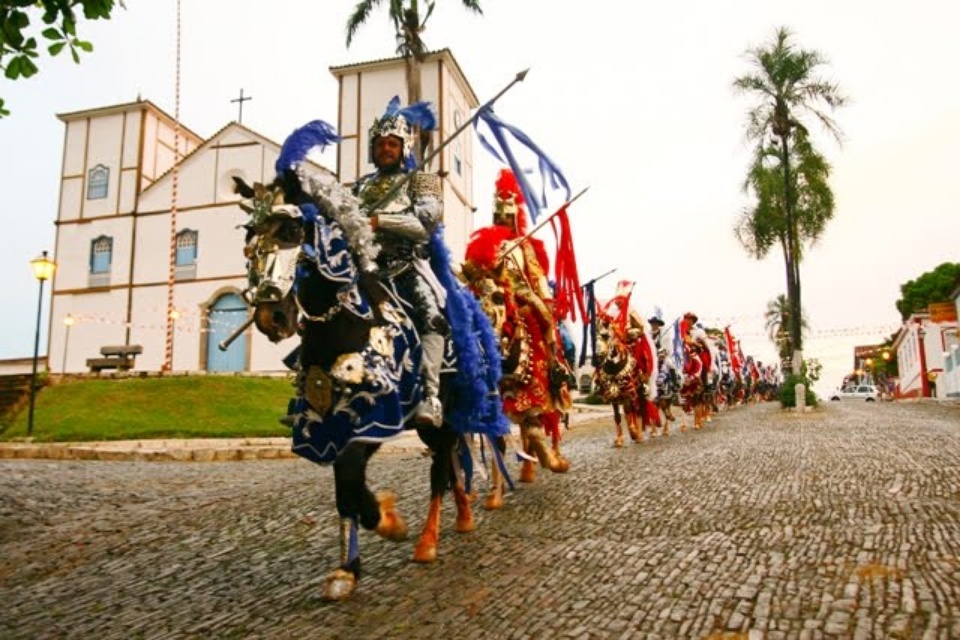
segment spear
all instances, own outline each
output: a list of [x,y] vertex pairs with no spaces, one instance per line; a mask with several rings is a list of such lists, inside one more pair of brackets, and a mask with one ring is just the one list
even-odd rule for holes
[[369,208],[369,211],[376,211],[391,201],[407,183],[412,177],[415,172],[426,166],[447,146],[478,119],[483,110],[490,108],[494,103],[516,84],[524,80],[530,69],[526,69],[517,73],[511,82],[489,100],[478,108],[473,115],[460,126],[438,146],[426,156],[422,162],[412,170],[407,172],[401,180],[397,181],[387,193]]
[[602,274],[590,280],[582,285],[581,288],[584,289],[591,285],[592,285],[601,279],[617,271],[617,268],[613,268]]
[[218,343],[218,348],[222,351],[226,351],[232,343],[250,327],[255,321],[255,315],[250,315],[252,316],[239,326],[226,338]]
[[541,221],[532,229],[523,236],[515,240],[502,251],[497,262],[499,264],[504,261],[511,252],[532,236],[562,211],[564,210],[583,195],[590,187],[586,187],[565,203],[552,214]]

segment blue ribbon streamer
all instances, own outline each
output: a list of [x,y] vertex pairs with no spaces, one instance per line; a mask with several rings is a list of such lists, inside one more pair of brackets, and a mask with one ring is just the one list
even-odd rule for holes
[[[548,181],[553,190],[564,188],[566,201],[571,199],[571,189],[562,171],[530,137],[518,128],[505,122],[494,113],[491,105],[480,109],[474,124],[481,145],[501,162],[508,165],[516,176],[526,203],[531,222],[535,224],[547,202],[546,194]],[[535,193],[527,177],[528,170],[521,167],[506,137],[506,133],[510,134],[513,138],[537,157],[541,183],[539,198]],[[497,147],[479,132],[479,124],[482,120],[489,128]]]

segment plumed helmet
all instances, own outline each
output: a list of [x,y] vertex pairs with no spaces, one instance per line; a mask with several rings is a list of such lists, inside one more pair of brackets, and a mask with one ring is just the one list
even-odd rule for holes
[[523,205],[525,201],[520,186],[514,173],[509,169],[501,169],[495,184],[495,190],[493,204],[493,221],[495,225],[510,227],[520,234],[525,234],[527,225],[525,212]]
[[432,130],[436,128],[437,120],[431,103],[424,101],[415,103],[407,107],[401,108],[398,96],[394,96],[389,103],[383,115],[376,119],[368,132],[369,144],[368,150],[370,163],[373,163],[374,157],[373,150],[375,140],[380,137],[389,136],[394,136],[400,139],[403,145],[403,161],[405,168],[410,169],[414,166],[415,160],[412,154],[415,142],[414,126],[418,126],[423,130]]

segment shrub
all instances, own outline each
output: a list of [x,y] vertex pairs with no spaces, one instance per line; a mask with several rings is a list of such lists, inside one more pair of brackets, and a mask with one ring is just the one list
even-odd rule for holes
[[802,376],[797,376],[789,373],[786,377],[780,389],[780,401],[783,408],[792,408],[796,407],[796,384],[803,382],[806,387],[805,398],[807,406],[817,406],[817,396],[812,390],[812,384],[810,380]]

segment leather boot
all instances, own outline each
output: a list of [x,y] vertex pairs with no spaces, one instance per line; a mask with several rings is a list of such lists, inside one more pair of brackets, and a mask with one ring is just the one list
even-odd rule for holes
[[423,380],[424,396],[414,415],[414,422],[419,425],[428,425],[440,427],[443,421],[442,408],[439,398],[440,375],[445,349],[445,338],[438,334],[427,334],[421,336],[421,341],[423,352],[421,364],[421,373]]

